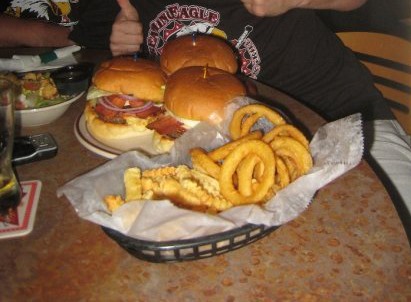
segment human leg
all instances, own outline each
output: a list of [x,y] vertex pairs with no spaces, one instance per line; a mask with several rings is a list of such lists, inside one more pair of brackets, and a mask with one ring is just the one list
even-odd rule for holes
[[406,228],[411,229],[411,138],[404,131],[396,120],[377,120],[364,123],[364,132],[367,152],[366,155],[368,161],[384,183],[389,193]]

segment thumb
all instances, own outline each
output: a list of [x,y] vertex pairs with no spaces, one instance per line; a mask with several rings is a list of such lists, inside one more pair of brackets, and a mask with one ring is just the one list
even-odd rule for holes
[[119,14],[123,20],[138,21],[139,21],[139,16],[137,11],[135,7],[131,4],[129,0],[117,0],[117,2],[121,9]]

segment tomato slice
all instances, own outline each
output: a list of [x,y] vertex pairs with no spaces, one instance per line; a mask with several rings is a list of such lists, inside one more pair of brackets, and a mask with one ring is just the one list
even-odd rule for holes
[[18,100],[17,100],[15,104],[15,109],[17,110],[21,110],[26,108],[26,106],[22,101]]
[[40,89],[41,85],[41,83],[37,81],[24,81],[23,86],[24,89],[32,91],[36,91]]

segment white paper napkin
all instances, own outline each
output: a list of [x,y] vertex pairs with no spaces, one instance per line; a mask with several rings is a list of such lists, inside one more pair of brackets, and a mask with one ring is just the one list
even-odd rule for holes
[[42,62],[41,55],[15,55],[10,59],[0,58],[0,71],[27,72],[36,70],[37,71],[52,69],[63,67],[69,65],[78,63],[73,55],[74,52],[79,51],[82,47],[75,45],[71,46],[60,48],[53,51],[55,59],[46,63]]
[[211,215],[178,208],[169,201],[132,201],[122,206],[111,215],[107,210],[103,202],[104,196],[108,194],[124,194],[123,174],[126,168],[138,166],[143,169],[158,167],[160,165],[176,165],[189,163],[187,150],[195,146],[214,146],[222,144],[226,141],[225,137],[226,125],[219,130],[204,123],[189,131],[176,141],[175,148],[171,154],[157,156],[152,159],[137,151],[131,151],[123,154],[92,171],[73,180],[58,189],[57,194],[60,198],[64,194],[76,210],[79,216],[98,224],[114,229],[137,239],[157,241],[186,239],[225,231],[249,223],[270,226],[277,226],[285,223],[297,217],[309,206],[316,191],[355,166],[360,162],[363,152],[363,139],[361,119],[361,114],[356,114],[325,125],[319,129],[311,141],[310,146],[314,162],[313,168],[305,175],[299,178],[282,190],[262,207],[255,205],[248,205],[235,207],[216,215]]

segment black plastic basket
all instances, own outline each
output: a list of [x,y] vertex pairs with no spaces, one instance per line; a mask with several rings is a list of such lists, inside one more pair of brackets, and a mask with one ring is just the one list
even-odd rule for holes
[[216,234],[192,239],[172,241],[164,241],[160,242],[140,240],[126,236],[117,231],[102,226],[103,231],[129,253],[137,258],[147,261],[156,263],[173,262],[178,262],[206,258],[225,253],[242,247],[262,238],[279,227],[267,227],[263,225],[256,225],[248,224],[242,227]]

